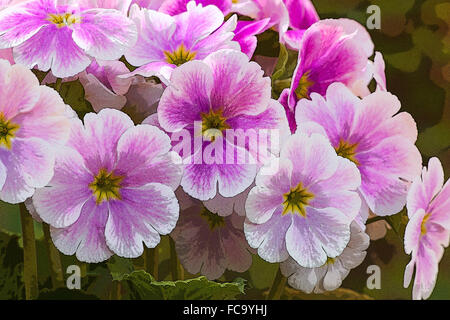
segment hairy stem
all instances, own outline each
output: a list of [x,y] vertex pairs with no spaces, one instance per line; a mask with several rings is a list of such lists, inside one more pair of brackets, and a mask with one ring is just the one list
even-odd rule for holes
[[110,295],[110,300],[121,300],[122,296],[121,291],[121,282],[116,280],[112,282],[112,285]]
[[27,300],[37,299],[38,294],[38,286],[37,263],[36,246],[34,228],[34,224],[32,216],[28,212],[24,203],[19,204],[20,209],[20,213],[22,229],[23,248],[24,258],[24,273],[25,295]]
[[62,267],[61,260],[59,252],[54,245],[51,238],[49,225],[43,222],[43,227],[45,244],[48,254],[50,266],[50,272],[52,284],[53,288],[64,287],[64,281]]
[[184,271],[181,266],[178,259],[175,247],[175,243],[173,239],[169,236],[170,252],[170,265],[172,277],[173,282],[174,281],[179,280],[183,280],[184,276]]
[[144,267],[146,272],[152,275],[155,279],[156,280],[158,280],[159,274],[159,256],[158,247],[152,249],[148,248],[145,248],[144,253]]
[[278,270],[271,287],[269,293],[267,297],[267,300],[279,300],[284,290],[286,284],[287,278],[282,275],[280,268],[278,268]]
[[60,92],[62,84],[62,80],[61,78],[57,78],[54,89],[58,92]]

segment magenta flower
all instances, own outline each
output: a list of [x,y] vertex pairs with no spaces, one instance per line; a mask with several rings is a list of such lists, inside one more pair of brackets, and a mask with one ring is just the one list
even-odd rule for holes
[[13,56],[13,51],[10,47],[9,49],[0,49],[0,59],[3,59],[8,61],[11,65],[15,64]]
[[263,73],[259,65],[249,61],[247,55],[234,50],[222,50],[208,56],[202,61],[191,61],[175,69],[170,80],[171,83],[164,92],[158,108],[159,123],[164,130],[172,134],[172,142],[175,136],[183,148],[178,149],[184,160],[185,172],[181,184],[184,190],[193,197],[202,200],[209,200],[219,194],[225,197],[234,197],[249,187],[255,178],[257,167],[270,157],[270,153],[276,153],[280,140],[289,132],[283,109],[277,101],[271,99],[270,79],[263,77]]
[[352,89],[360,91],[360,81],[367,78],[366,86],[370,81],[367,70],[371,63],[368,59],[373,53],[373,44],[368,33],[363,26],[352,20],[346,19],[329,19],[319,21],[306,30],[301,41],[297,67],[294,73],[288,99],[288,106],[291,112],[295,112],[295,106],[300,99],[309,98],[312,92],[324,95],[329,85],[335,82],[340,82]]
[[0,10],[5,9],[11,6],[27,1],[28,0],[0,0]]
[[233,40],[238,42],[241,48],[241,51],[246,54],[251,59],[257,47],[257,39],[255,35],[259,34],[265,31],[266,27],[269,22],[269,18],[255,21],[238,21],[235,31],[235,36]]
[[15,61],[30,68],[36,67],[43,71],[51,70],[56,77],[62,78],[72,76],[84,70],[90,65],[93,58],[104,60],[114,60],[121,57],[127,48],[131,47],[136,41],[136,27],[133,22],[117,11],[112,10],[65,5],[66,1],[60,0],[36,0],[23,3],[0,11],[0,48],[8,48],[13,47]]
[[[311,100],[305,99],[300,100],[296,110],[296,119],[299,129],[311,122],[318,124],[322,127],[338,154],[350,160],[356,164],[361,174],[362,182],[359,191],[372,212],[379,216],[391,215],[400,211],[405,206],[409,183],[420,173],[421,165],[421,155],[414,144],[417,138],[417,130],[415,122],[409,113],[403,112],[396,115],[400,108],[400,102],[395,96],[386,92],[376,92],[362,99],[357,98],[347,87],[340,83],[334,83],[328,87],[325,98],[316,93],[311,93]],[[368,210],[362,215],[367,218]]]
[[387,91],[386,81],[385,70],[385,63],[383,57],[383,56],[380,52],[376,52],[375,54],[374,63],[374,73],[373,77],[375,80],[377,84],[377,91]]
[[292,48],[296,50],[300,49],[301,40],[305,32],[310,26],[319,21],[319,17],[311,1],[312,0],[283,0],[285,4],[287,10],[289,14],[289,25],[291,29],[287,31],[284,35],[284,41]]
[[120,11],[120,12],[126,16],[128,15],[128,11],[132,2],[132,0],[77,0],[78,4],[82,7],[92,8],[113,9]]
[[410,263],[406,266],[404,278],[404,288],[408,287],[411,281],[415,266],[415,278],[413,288],[413,299],[427,299],[431,294],[434,288],[438,272],[438,265],[443,255],[444,247],[448,247],[450,238],[450,182],[448,181],[444,184],[444,174],[442,166],[438,158],[430,158],[428,165],[428,169],[423,167],[422,176],[415,178],[408,194],[407,209],[409,220],[405,233],[405,252],[412,255]]
[[21,203],[34,194],[36,188],[43,187],[49,182],[53,175],[56,147],[64,144],[68,138],[70,130],[70,122],[66,114],[66,106],[55,90],[44,86],[40,86],[38,81],[31,71],[20,65],[11,65],[5,60],[0,60],[0,188],[0,200],[12,203]]
[[[192,0],[164,0],[161,4],[158,11],[166,13],[173,16],[187,11],[187,4]],[[225,16],[230,12],[232,4],[232,0],[195,0],[194,3],[204,5],[202,6],[212,5],[216,6],[222,11]],[[148,5],[153,4],[151,0]]]
[[171,235],[175,241],[177,254],[183,267],[191,274],[195,274],[199,273],[211,280],[217,279],[224,273],[226,269],[238,272],[244,272],[249,269],[252,263],[252,256],[243,232],[243,223],[245,218],[234,214],[226,217],[222,217],[210,212],[202,205],[200,201],[196,201],[194,205],[184,210],[180,214],[180,219]]
[[[132,0],[131,3],[132,4],[137,4],[140,8],[144,8],[154,10],[159,10],[164,3],[172,1],[170,0]],[[130,0],[126,0],[128,1]]]
[[356,190],[361,183],[360,176],[355,164],[347,159],[338,156],[328,140],[322,135],[315,133],[309,136],[301,131],[290,137],[282,147],[277,173],[270,175],[257,174],[256,185],[250,192],[245,206],[247,215],[244,230],[247,240],[252,248],[257,248],[259,256],[269,262],[282,262],[291,257],[302,267],[313,268],[323,266],[329,258],[335,258],[343,252],[350,239],[350,225],[360,210],[361,200]]
[[248,16],[255,20],[259,20],[270,19],[265,28],[265,30],[273,27],[280,33],[280,38],[283,42],[285,32],[286,32],[289,26],[289,14],[283,0],[234,0],[232,7],[232,12],[236,12],[242,15]]
[[182,174],[179,156],[170,150],[170,138],[156,127],[145,125],[135,126],[130,118],[122,112],[111,109],[104,109],[97,114],[90,113],[84,117],[84,126],[80,120],[75,119],[67,146],[57,154],[54,177],[46,187],[38,190],[33,197],[33,203],[37,212],[42,219],[51,225],[52,238],[56,247],[65,254],[70,255],[75,254],[80,261],[99,262],[106,260],[114,253],[123,257],[139,257],[143,251],[143,242],[148,247],[154,248],[160,241],[160,235],[169,234],[175,226],[179,213],[179,206],[174,191],[178,186]]
[[203,6],[190,2],[187,6],[187,11],[173,17],[163,13],[151,10],[140,9],[134,4],[130,11],[130,17],[137,23],[139,36],[137,44],[125,54],[127,60],[134,66],[140,66],[131,75],[139,74],[147,77],[155,75],[159,76],[163,82],[167,82],[173,69],[191,60],[201,60],[211,53],[223,48],[230,48],[239,50],[239,43],[231,41],[234,36],[233,30],[236,26],[236,15],[224,23],[223,13],[216,6]]

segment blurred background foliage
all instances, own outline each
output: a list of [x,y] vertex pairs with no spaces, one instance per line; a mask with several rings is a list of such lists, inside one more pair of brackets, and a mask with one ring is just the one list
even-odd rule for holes
[[[386,63],[387,89],[400,98],[403,110],[411,113],[416,120],[419,131],[418,146],[423,156],[424,165],[431,156],[437,156],[444,165],[446,180],[450,174],[450,2],[443,0],[313,0],[321,19],[347,17],[356,20],[365,26],[368,15],[366,11],[369,5],[378,5],[381,10],[381,30],[369,30],[375,45],[376,50],[382,52]],[[219,285],[202,278],[175,283],[171,282],[169,238],[164,236],[158,248],[160,262],[158,280],[142,271],[144,263],[142,258],[128,260],[115,257],[104,263],[87,265],[79,262],[73,257],[62,256],[63,271],[71,264],[80,265],[82,272],[82,291],[52,288],[49,270],[48,253],[44,244],[41,224],[35,222],[35,231],[37,240],[40,299],[107,299],[117,297],[118,288],[123,298],[136,298],[155,299],[176,297],[180,299],[213,298],[264,299],[277,271],[277,265],[268,263],[255,256],[251,269],[242,274],[227,271],[219,280],[228,284]],[[330,293],[319,295],[309,295],[287,288],[281,297],[286,299],[411,299],[411,288],[403,289],[403,271],[409,260],[403,249],[403,235],[405,223],[404,211],[389,221],[393,227],[383,239],[371,242],[365,262],[350,273],[344,282],[342,288]],[[24,299],[22,275],[23,266],[20,219],[18,206],[0,202],[0,299]],[[439,266],[439,275],[431,299],[450,299],[450,250],[447,250]],[[256,53],[263,61],[268,57],[279,57],[280,49],[275,31],[268,31],[258,37],[259,43]],[[377,264],[381,269],[381,290],[369,290],[366,286],[367,266]],[[295,66],[295,54],[284,52],[287,56],[285,62],[286,76],[290,76]],[[89,109],[85,101],[71,103],[68,95],[64,100],[81,113]],[[184,273],[186,280],[199,276]],[[274,89],[275,95],[281,91],[281,87]],[[285,79],[281,73],[276,75],[281,79]],[[72,96],[68,87],[66,94]]]

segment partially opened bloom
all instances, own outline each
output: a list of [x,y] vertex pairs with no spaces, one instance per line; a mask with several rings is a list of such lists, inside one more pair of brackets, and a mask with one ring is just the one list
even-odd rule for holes
[[355,21],[347,19],[326,19],[316,23],[306,30],[301,41],[297,67],[294,73],[288,99],[288,106],[294,113],[297,101],[308,97],[314,92],[324,96],[329,85],[335,82],[340,82],[357,91],[361,91],[360,84],[361,79],[366,79],[368,84],[372,75],[368,76],[368,66],[372,65],[368,59],[373,53],[374,46],[366,29]]
[[204,7],[191,2],[187,6],[187,11],[173,17],[164,13],[145,9],[141,9],[134,4],[130,11],[130,17],[137,23],[139,36],[137,44],[125,54],[127,61],[138,68],[131,75],[139,74],[147,77],[156,75],[160,77],[162,81],[167,82],[173,69],[191,60],[201,60],[211,53],[224,48],[230,48],[239,50],[239,43],[232,41],[234,35],[233,31],[236,26],[236,15],[224,23],[224,15],[217,7],[210,5]]
[[[415,122],[409,113],[403,112],[397,114],[401,107],[400,102],[395,96],[387,92],[379,92],[373,93],[361,99],[355,96],[347,87],[340,83],[334,83],[328,87],[325,98],[316,93],[311,93],[311,100],[305,99],[300,100],[296,110],[296,120],[299,129],[312,122],[321,126],[338,154],[348,159],[356,164],[361,174],[362,183],[359,192],[371,211],[377,215],[382,216],[391,215],[397,213],[404,207],[410,181],[420,174],[421,166],[421,156],[417,148],[414,144],[417,138],[417,130]],[[362,214],[366,220],[368,214],[368,210]]]
[[182,174],[179,156],[170,150],[170,138],[157,127],[146,125],[134,126],[132,120],[122,112],[111,109],[104,109],[97,114],[89,113],[84,118],[84,124],[78,119],[74,120],[70,137],[66,147],[61,149],[57,155],[54,176],[47,186],[38,190],[33,197],[33,204],[40,217],[51,226],[51,233],[54,244],[63,253],[69,255],[75,254],[80,261],[93,262],[104,261],[114,254],[128,258],[141,256],[144,242],[147,247],[154,247],[160,242],[160,234],[169,234],[173,229],[178,219],[179,207],[174,191],[178,186]]
[[62,145],[67,141],[70,130],[70,122],[66,114],[66,106],[58,93],[49,87],[41,86],[32,72],[20,64],[11,66],[7,60],[0,60],[0,199],[5,202],[14,203],[21,203],[34,194],[36,188],[43,187],[49,182],[53,175],[56,147]]
[[291,136],[282,147],[277,172],[272,175],[257,174],[256,185],[250,192],[245,206],[247,217],[244,227],[246,237],[251,247],[258,249],[258,254],[268,262],[282,262],[291,257],[301,266],[309,268],[321,267],[327,260],[339,256],[348,244],[350,237],[350,225],[360,210],[361,201],[357,191],[361,181],[359,173],[354,163],[337,155],[327,138],[317,133],[309,135],[302,131]]
[[[166,13],[173,16],[181,13],[187,11],[187,4],[193,0],[164,0],[159,7],[158,11]],[[225,16],[230,12],[232,5],[232,0],[194,0],[195,4],[200,4],[204,6],[213,5],[217,7],[222,11]],[[149,6],[155,1],[147,1]],[[145,2],[144,0],[140,2]],[[157,2],[161,0],[157,0]]]
[[135,24],[120,12],[115,10],[75,6],[67,5],[65,0],[33,0],[0,11],[0,48],[13,48],[15,61],[30,68],[36,67],[40,70],[45,71],[51,70],[56,77],[62,78],[72,76],[84,70],[90,65],[93,58],[104,60],[114,60],[120,58],[126,49],[134,45],[137,36]]
[[241,51],[246,54],[251,59],[255,51],[257,46],[257,40],[256,35],[262,33],[265,29],[270,19],[266,18],[261,20],[253,21],[238,21],[235,31],[235,35],[233,40],[238,42],[241,48]]
[[158,105],[161,97],[165,89],[165,85],[163,83],[159,83],[151,78],[147,78],[137,75],[132,78],[132,84],[125,96],[127,100],[125,105],[122,110],[128,114],[129,114],[135,123],[142,123],[148,116],[156,114]]
[[316,268],[306,268],[301,266],[291,258],[280,264],[280,268],[283,275],[288,278],[289,285],[296,289],[301,290],[307,293],[322,293],[326,291],[332,291],[338,288],[342,285],[342,281],[346,278],[350,271],[360,265],[363,261],[366,255],[366,251],[369,246],[370,240],[368,235],[362,231],[356,223],[352,223],[351,228],[351,233],[349,242],[341,254],[335,258],[328,258],[325,264]]
[[211,280],[217,279],[224,273],[226,269],[238,272],[244,272],[249,269],[252,263],[252,256],[243,232],[243,226],[244,218],[234,214],[227,217],[221,217],[209,211],[202,205],[200,201],[196,201],[193,206],[182,211],[176,227],[171,235],[175,240],[177,254],[183,267],[191,274],[195,274],[199,273]]
[[374,73],[373,77],[375,80],[377,84],[377,91],[387,91],[386,81],[385,68],[385,63],[383,57],[383,56],[380,52],[376,52],[375,54],[374,63]]
[[232,12],[236,12],[242,15],[248,16],[255,20],[259,20],[270,19],[265,28],[266,29],[273,28],[277,30],[280,35],[280,40],[283,41],[285,32],[287,31],[289,24],[289,14],[283,0],[234,0],[232,7]]
[[301,44],[301,40],[306,30],[313,24],[319,21],[319,17],[311,1],[312,0],[283,0],[285,4],[287,10],[289,14],[289,22],[290,30],[286,31],[284,35],[284,40],[290,47],[294,49],[299,50]]
[[170,80],[170,84],[163,94],[158,109],[158,116],[161,127],[172,135],[172,141],[181,147],[177,150],[182,154],[185,171],[181,184],[184,190],[193,197],[202,200],[209,200],[220,194],[225,197],[235,197],[251,185],[255,177],[257,168],[273,154],[279,151],[280,140],[289,132],[283,109],[277,101],[271,99],[270,79],[265,77],[259,65],[250,61],[244,53],[233,50],[222,50],[208,56],[202,61],[191,61],[175,69]]
[[444,184],[444,174],[442,166],[440,162],[437,158],[430,158],[428,165],[428,169],[423,167],[422,176],[415,179],[408,194],[408,199],[407,206],[409,221],[405,231],[404,245],[406,254],[411,254],[411,262],[406,266],[404,278],[404,286],[408,287],[412,278],[413,272],[415,267],[415,276],[413,288],[413,299],[427,299],[431,294],[434,288],[438,272],[438,265],[443,255],[444,247],[448,247],[450,238],[450,182],[448,181]]
[[84,88],[85,92],[85,97],[92,105],[94,111],[99,112],[100,110],[105,108],[122,109],[125,105],[127,101],[125,95],[128,91],[132,83],[133,79],[131,78],[121,78],[120,76],[130,72],[123,62],[119,61],[108,61],[94,60],[91,64],[86,70],[87,71],[80,73],[78,77]]

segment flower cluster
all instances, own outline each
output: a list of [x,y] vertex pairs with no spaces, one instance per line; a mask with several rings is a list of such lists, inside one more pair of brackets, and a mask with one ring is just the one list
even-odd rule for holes
[[[294,289],[317,293],[338,289],[349,272],[363,262],[369,245],[369,217],[392,216],[407,208],[408,221],[404,237],[405,251],[413,257],[405,272],[405,286],[409,284],[415,267],[413,299],[428,298],[434,288],[440,260],[450,237],[450,185],[444,182],[443,168],[437,157],[429,160],[428,169],[422,167],[422,156],[415,145],[419,131],[411,114],[401,111],[401,102],[387,88],[383,59],[364,27],[352,19],[320,19],[310,0],[164,0],[142,1],[88,0],[33,0],[29,1],[6,1],[0,8],[0,199],[13,204],[26,201],[35,218],[49,225],[53,242],[58,250],[88,263],[103,262],[115,254],[129,259],[141,256],[145,248],[156,248],[164,234],[172,237],[181,264],[191,274],[201,273],[211,279],[219,279],[227,269],[243,273],[250,268],[255,253],[268,262],[280,264],[280,270]],[[271,73],[253,60],[260,33],[277,31],[280,45],[299,59],[279,97],[272,89]],[[77,82],[84,88],[80,98],[93,108],[82,115],[61,93],[61,85]],[[35,74],[45,74],[40,84]]]

